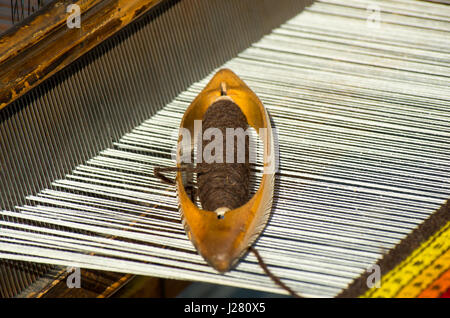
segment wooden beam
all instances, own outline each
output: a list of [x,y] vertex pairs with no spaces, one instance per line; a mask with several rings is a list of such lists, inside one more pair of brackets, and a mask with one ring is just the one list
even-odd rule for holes
[[23,296],[27,298],[93,298],[100,297],[102,298],[109,297],[135,277],[133,276],[135,275],[85,269],[80,269],[81,282],[80,280],[81,286],[78,288],[69,288],[67,285],[67,279],[70,274],[64,267],[56,276],[53,280],[44,287],[30,292]]
[[[80,0],[76,1],[64,0],[58,0],[52,2],[42,10],[6,32],[0,39],[0,110],[4,107],[49,77],[69,64],[149,10],[164,0]],[[80,28],[69,28],[66,21],[72,12],[65,12],[70,4],[80,5],[81,21]]]
[[139,276],[128,274],[110,272],[86,269],[81,269],[80,274],[80,288],[68,288],[67,283],[68,276],[72,273],[67,273],[65,266],[50,282],[43,287],[32,290],[22,296],[26,298],[107,298],[111,297],[120,298],[172,298],[177,296],[182,290],[188,286],[191,282],[153,277]]

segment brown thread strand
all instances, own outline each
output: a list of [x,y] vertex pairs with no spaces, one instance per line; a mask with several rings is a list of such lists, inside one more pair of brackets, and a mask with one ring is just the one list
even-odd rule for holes
[[170,185],[175,185],[176,181],[167,177],[162,173],[164,172],[195,172],[193,173],[205,172],[207,171],[203,169],[205,168],[196,167],[198,168],[184,167],[155,167],[154,170],[154,175],[162,181]]
[[162,172],[175,171],[179,171],[177,167],[155,167],[154,170],[154,175],[162,181],[167,184],[171,185],[175,185],[175,180],[170,179],[162,174]]
[[272,281],[285,290],[292,296],[296,298],[303,298],[300,296],[294,291],[289,287],[286,285],[276,276],[270,271],[260,255],[257,251],[252,245],[249,249],[255,255],[260,266],[266,274],[268,276],[272,279]]

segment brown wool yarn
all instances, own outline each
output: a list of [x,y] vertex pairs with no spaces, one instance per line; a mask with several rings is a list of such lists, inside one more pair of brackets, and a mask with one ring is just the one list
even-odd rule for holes
[[[212,104],[207,110],[202,121],[202,136],[208,128],[217,128],[222,132],[223,140],[222,149],[223,163],[214,162],[210,163],[206,163],[203,156],[202,161],[197,163],[197,178],[198,194],[203,210],[214,211],[219,208],[224,207],[228,208],[232,210],[243,205],[248,201],[249,193],[250,170],[249,161],[249,140],[247,135],[245,139],[245,162],[241,163],[237,163],[238,139],[234,136],[229,136],[234,139],[234,159],[232,163],[226,163],[226,147],[227,141],[226,128],[241,128],[245,131],[248,127],[248,122],[238,105],[228,99],[220,99]],[[214,140],[214,136],[211,140],[204,140],[201,137],[203,152],[208,144]],[[211,155],[215,155],[214,150]]]

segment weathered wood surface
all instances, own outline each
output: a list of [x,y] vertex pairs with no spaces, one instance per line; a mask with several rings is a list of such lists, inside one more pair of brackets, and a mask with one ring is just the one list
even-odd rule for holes
[[138,276],[127,274],[85,269],[80,269],[80,288],[69,288],[67,282],[70,278],[71,272],[67,272],[64,267],[48,284],[42,287],[31,288],[24,294],[20,297],[33,298],[107,298],[111,297],[122,298],[171,298],[175,297],[185,288],[190,284],[190,282],[152,277]]
[[[40,13],[25,20],[20,24],[7,31],[0,39],[0,109],[4,107],[94,47],[164,0],[81,0],[77,1],[57,0],[45,7]],[[70,4],[79,4],[81,15],[81,21],[80,28],[68,28],[67,19],[73,12],[65,12]]]

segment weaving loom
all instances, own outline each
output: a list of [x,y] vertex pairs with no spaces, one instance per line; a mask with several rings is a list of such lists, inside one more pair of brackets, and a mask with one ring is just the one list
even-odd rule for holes
[[[279,148],[274,201],[268,225],[255,245],[273,273],[297,293],[307,297],[365,296],[370,297],[440,297],[450,286],[450,213],[447,201],[450,196],[450,7],[443,4],[408,0],[376,1],[322,0],[312,4],[295,1],[197,1],[166,1],[146,7],[146,13],[65,67],[14,99],[0,99],[1,194],[0,231],[0,296],[5,297],[38,295],[67,276],[66,266],[113,274],[99,293],[105,296],[116,280],[126,282],[130,277],[119,273],[219,284],[276,293],[286,294],[265,275],[252,254],[246,255],[234,269],[222,275],[207,265],[189,241],[181,223],[175,189],[159,182],[152,173],[155,166],[172,166],[180,121],[187,107],[220,68],[231,68],[256,94],[270,113]],[[367,286],[368,269],[378,263],[382,270],[381,289]],[[0,97],[8,96],[6,82],[1,82]],[[0,62],[5,69],[15,61]],[[256,167],[256,181],[261,171]]]

